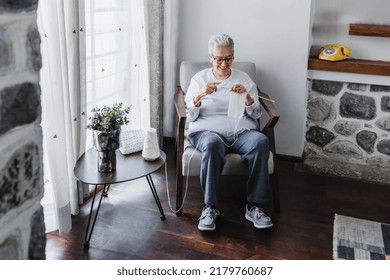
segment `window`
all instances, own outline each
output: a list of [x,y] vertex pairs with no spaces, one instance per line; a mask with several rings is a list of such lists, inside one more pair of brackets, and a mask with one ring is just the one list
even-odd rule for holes
[[[109,1],[103,0],[85,0],[85,53],[86,93],[87,115],[89,115],[93,107],[123,102],[125,106],[131,106],[130,121],[130,126],[134,128],[144,128],[149,126],[149,89],[148,82],[144,17],[143,0],[134,0],[130,1],[116,0]],[[87,147],[91,146],[91,133],[87,132]]]

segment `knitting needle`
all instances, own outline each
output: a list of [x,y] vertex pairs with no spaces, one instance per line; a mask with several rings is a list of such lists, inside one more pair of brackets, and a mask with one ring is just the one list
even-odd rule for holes
[[[272,102],[276,102],[275,101],[261,96],[255,94],[247,93],[250,95],[254,97],[257,97],[262,99],[265,100]],[[230,90],[232,88],[224,87],[219,87],[221,88]]]
[[[276,101],[260,96],[255,94],[247,93],[251,96],[263,99],[264,100],[271,101],[269,102],[274,102]],[[196,106],[200,103],[203,98],[203,96],[199,101],[194,104],[194,106]],[[230,90],[230,88],[226,87],[220,87],[221,90],[221,88]]]

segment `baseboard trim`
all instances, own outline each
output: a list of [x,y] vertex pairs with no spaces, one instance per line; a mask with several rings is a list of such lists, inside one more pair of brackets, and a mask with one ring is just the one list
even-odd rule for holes
[[303,157],[293,156],[280,154],[276,154],[276,158],[279,160],[290,161],[299,163],[304,161]]
[[170,137],[164,136],[163,139],[164,142],[169,143],[175,143],[175,138],[174,137]]

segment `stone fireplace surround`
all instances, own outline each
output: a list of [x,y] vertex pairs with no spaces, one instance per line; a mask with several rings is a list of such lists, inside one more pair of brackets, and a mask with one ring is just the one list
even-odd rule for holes
[[321,79],[309,78],[308,83],[307,115],[304,150],[304,165],[313,171],[323,173],[382,183],[390,184],[390,174],[389,170],[390,164],[390,86],[350,82],[345,82]]

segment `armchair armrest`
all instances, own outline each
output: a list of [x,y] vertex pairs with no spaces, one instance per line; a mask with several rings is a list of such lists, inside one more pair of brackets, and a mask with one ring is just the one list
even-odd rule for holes
[[[177,117],[181,119],[181,118],[186,118],[187,113],[186,110],[186,108],[184,100],[184,93],[180,87],[178,87],[177,91],[174,96],[174,100]],[[185,124],[185,120],[187,119],[183,119]]]
[[[262,131],[269,139],[270,147],[271,151],[275,154],[275,145],[274,128],[280,117],[280,116],[275,107],[273,103],[273,102],[260,98],[259,99],[259,100],[269,117],[267,122],[263,128]],[[258,89],[259,96],[269,99],[270,99],[269,95],[263,92]]]
[[176,127],[175,146],[175,150],[179,165],[181,165],[181,158],[184,148],[184,132],[186,124],[187,113],[184,98],[184,93],[180,86],[178,86],[177,90],[174,96],[174,104],[176,112]]
[[184,98],[184,93],[180,86],[179,86],[174,96],[174,104],[176,112],[176,128],[175,147],[176,169],[176,210],[178,215],[180,214],[183,202],[183,185],[182,166],[183,168],[182,158],[184,150],[184,137],[185,137],[184,133],[186,122],[187,115]]

